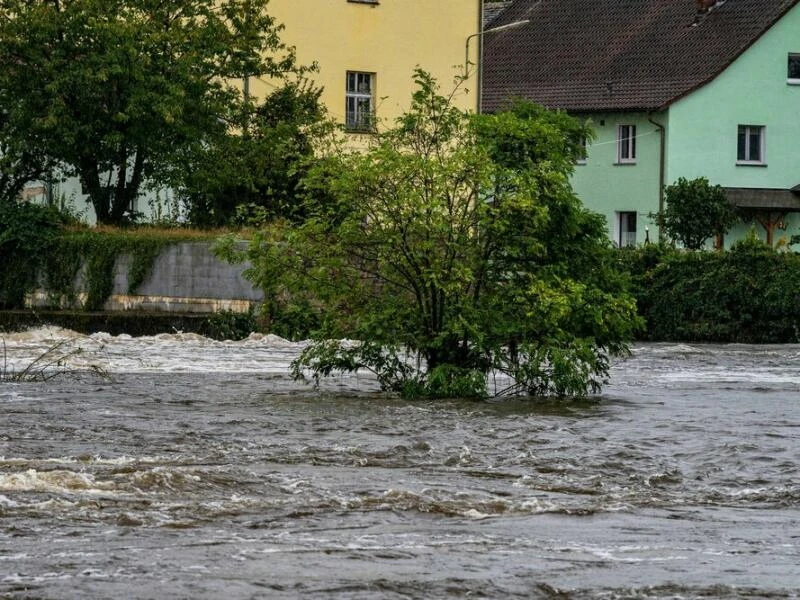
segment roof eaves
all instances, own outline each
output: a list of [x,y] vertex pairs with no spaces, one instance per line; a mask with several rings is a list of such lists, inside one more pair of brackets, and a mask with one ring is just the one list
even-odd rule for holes
[[663,111],[669,108],[673,104],[693,93],[695,91],[707,85],[722,74],[726,70],[741,56],[749,49],[780,20],[800,3],[800,0],[794,0],[789,3],[785,9],[776,15],[764,28],[736,53],[715,72],[708,77],[669,99],[662,105],[655,110],[659,111]]

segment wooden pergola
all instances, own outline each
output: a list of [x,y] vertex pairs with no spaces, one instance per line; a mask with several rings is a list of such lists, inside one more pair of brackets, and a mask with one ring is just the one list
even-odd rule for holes
[[790,189],[738,188],[724,188],[730,203],[735,206],[746,220],[753,219],[765,229],[767,245],[773,246],[775,229],[786,230],[786,217],[791,213],[800,213],[800,184]]

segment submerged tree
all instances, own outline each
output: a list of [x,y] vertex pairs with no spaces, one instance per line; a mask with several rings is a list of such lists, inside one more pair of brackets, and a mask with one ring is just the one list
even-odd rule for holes
[[0,0],[0,103],[13,131],[25,134],[38,153],[45,153],[61,164],[69,175],[77,175],[92,201],[98,222],[118,224],[147,185],[177,185],[184,154],[202,147],[216,136],[226,135],[232,117],[241,113],[242,95],[236,83],[246,76],[279,77],[294,69],[294,56],[278,39],[280,27],[266,13],[267,0],[165,0],[157,3],[146,0]]
[[291,238],[265,248],[263,237],[252,249],[252,258],[268,253],[286,265],[294,289],[313,294],[326,323],[293,366],[295,375],[319,378],[335,372],[362,368],[374,370],[384,388],[412,396],[485,396],[490,373],[509,375],[514,383],[507,391],[543,395],[582,395],[598,389],[609,368],[609,356],[626,353],[625,341],[638,323],[633,302],[610,266],[609,246],[602,217],[584,210],[567,182],[577,154],[579,137],[590,133],[567,116],[522,103],[506,114],[474,117],[456,109],[427,73],[419,72],[411,108],[390,131],[376,137],[372,148],[362,153],[340,152],[322,159],[315,173],[329,189],[334,201],[308,206],[310,218]]

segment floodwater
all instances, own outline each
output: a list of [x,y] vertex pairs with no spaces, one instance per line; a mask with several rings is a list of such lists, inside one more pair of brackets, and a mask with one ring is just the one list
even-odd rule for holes
[[632,358],[614,365],[611,382],[595,402],[563,404],[516,400],[489,402],[408,402],[380,395],[371,376],[343,377],[316,392],[288,379],[286,368],[301,346],[265,335],[238,342],[218,342],[183,334],[138,338],[95,335],[88,339],[62,330],[43,329],[5,336],[5,364],[0,353],[0,373],[23,368],[57,339],[74,338],[60,350],[81,346],[82,353],[54,360],[69,369],[99,366],[108,374],[70,373],[39,383],[0,383],[0,598],[232,598],[800,598],[800,346],[638,345]]

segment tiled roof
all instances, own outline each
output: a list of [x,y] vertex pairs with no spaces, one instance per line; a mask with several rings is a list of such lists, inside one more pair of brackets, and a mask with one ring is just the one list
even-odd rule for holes
[[512,4],[512,0],[505,0],[507,1],[489,2],[485,3],[482,16],[483,20],[482,22],[483,28],[487,28],[502,12]]
[[800,198],[797,193],[793,193],[792,190],[778,189],[724,188],[729,201],[735,206],[741,208],[758,210],[762,209],[783,210],[787,212],[800,212]]
[[560,108],[577,112],[637,110],[661,109],[717,76],[800,0],[721,0],[704,14],[698,13],[698,0],[517,0],[492,23],[493,27],[528,19],[528,24],[484,36],[483,110],[489,112],[502,108],[512,97],[526,97],[552,108]]

